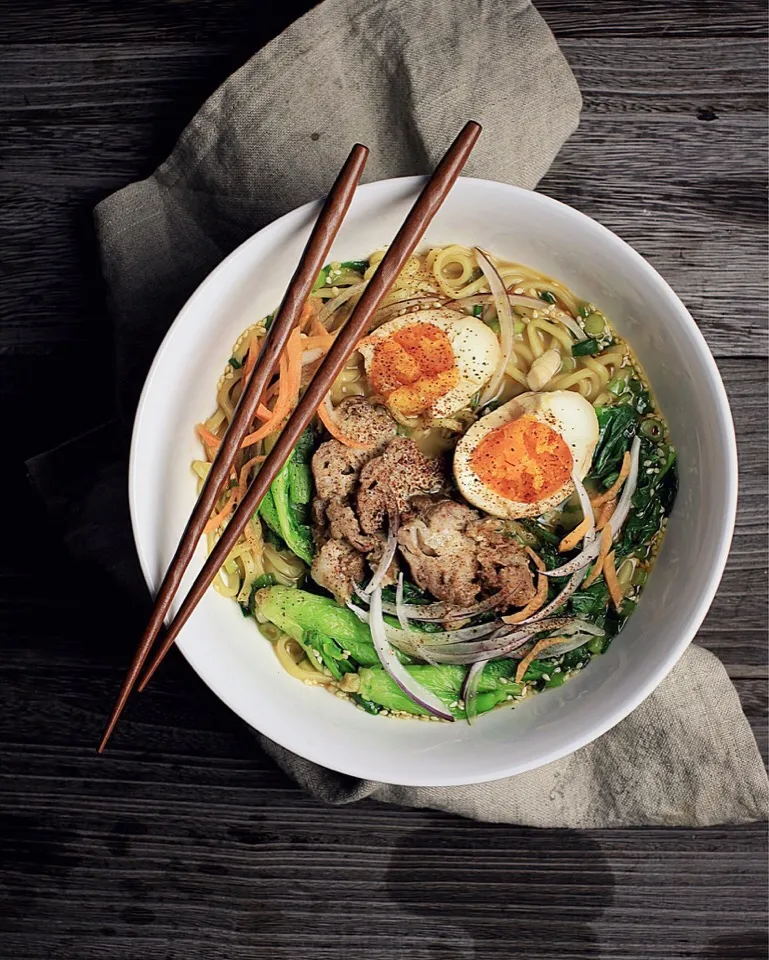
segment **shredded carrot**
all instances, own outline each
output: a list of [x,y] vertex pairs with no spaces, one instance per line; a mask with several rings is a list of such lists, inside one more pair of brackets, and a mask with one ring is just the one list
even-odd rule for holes
[[611,598],[616,610],[619,611],[623,598],[622,590],[618,580],[615,564],[615,551],[612,550],[606,557],[603,562],[603,570],[604,576]]
[[370,449],[374,444],[366,444],[355,441],[344,435],[333,418],[333,412],[329,410],[330,402],[327,397],[317,410],[319,418],[330,435],[345,445],[353,449]]
[[617,504],[615,499],[604,504],[601,509],[596,526],[597,531],[602,531],[606,526],[610,520],[616,508]]
[[228,499],[221,511],[213,515],[209,520],[204,528],[204,533],[210,533],[217,529],[233,510],[237,504],[241,502],[246,492],[248,473],[252,466],[265,460],[265,456],[256,456],[245,463],[240,472],[238,485],[227,493]]
[[[242,384],[242,390],[241,397],[245,392],[248,383],[255,367],[258,356],[258,336],[253,334],[249,344],[247,360],[243,369]],[[256,417],[264,422],[268,421],[272,416],[272,412],[261,402],[256,411]]]
[[601,537],[599,554],[590,573],[584,582],[582,588],[585,589],[592,585],[601,573],[605,559],[609,552],[611,547],[612,539],[611,529],[608,525],[603,528]]
[[327,330],[320,321],[317,316],[313,316],[310,323],[309,332],[314,335],[324,335],[329,334]]
[[279,374],[277,384],[277,396],[270,419],[263,423],[261,427],[244,438],[241,444],[241,448],[247,447],[276,431],[290,411],[294,403],[298,398],[301,373],[301,347],[299,330],[295,328],[292,332],[279,362]]
[[292,405],[298,401],[301,375],[301,355],[302,351],[300,333],[295,329],[289,338],[286,349],[288,357],[286,403],[286,414]]
[[611,500],[615,499],[620,489],[629,475],[631,458],[629,452],[625,451],[620,471],[617,478],[610,488],[599,496],[591,499],[591,502],[594,507],[599,506]]
[[332,345],[335,339],[334,334],[325,333],[308,337],[302,340],[301,344],[303,351],[307,350],[320,348],[326,350]]
[[535,596],[521,609],[515,613],[501,618],[504,622],[512,624],[520,623],[538,611],[547,599],[549,584],[548,578],[542,574],[546,568],[545,564],[542,560],[534,551],[527,547],[526,551],[532,559],[539,573],[537,581],[537,590]]
[[582,540],[590,527],[591,517],[586,516],[570,533],[563,538],[558,547],[559,552],[567,552],[575,548],[578,543]]
[[248,479],[248,474],[252,466],[265,460],[265,456],[255,456],[247,461],[240,470],[237,492],[237,499],[240,504],[246,492]]
[[232,489],[230,490],[224,507],[217,513],[211,516],[204,528],[204,533],[207,534],[212,532],[218,528],[222,523],[232,512],[236,504],[236,498]]
[[221,438],[217,437],[206,428],[204,424],[198,424],[196,428],[199,435],[204,444],[214,451],[218,450],[218,449],[221,444]]
[[258,339],[256,334],[252,334],[249,344],[247,360],[243,369],[243,374],[244,382],[247,383],[255,367],[258,353],[257,349]]
[[539,640],[524,658],[520,662],[516,670],[515,681],[521,683],[528,668],[533,661],[543,650],[556,644],[568,642],[569,638],[561,636],[562,637],[550,637]]
[[298,325],[300,330],[305,330],[312,325],[312,321],[317,318],[317,309],[314,301],[308,299],[303,306]]
[[276,396],[279,390],[279,379],[276,378],[268,387],[265,394],[267,400],[269,400]]

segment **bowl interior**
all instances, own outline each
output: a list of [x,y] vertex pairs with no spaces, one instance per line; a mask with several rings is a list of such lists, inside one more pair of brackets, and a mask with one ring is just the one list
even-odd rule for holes
[[[606,653],[568,683],[511,710],[501,708],[471,726],[372,717],[318,688],[305,686],[287,675],[251,620],[244,619],[236,604],[209,591],[183,631],[179,646],[196,671],[231,708],[256,729],[298,754],[343,773],[402,784],[458,784],[494,779],[536,767],[575,750],[617,723],[650,693],[678,659],[703,619],[723,571],[733,526],[736,497],[736,456],[729,408],[714,361],[688,312],[658,274],[633,250],[596,222],[542,195],[488,181],[460,179],[428,231],[424,246],[455,242],[482,246],[505,258],[527,263],[553,276],[602,309],[634,347],[668,420],[679,455],[680,492],[661,555],[634,616]],[[132,517],[139,557],[149,585],[154,590],[168,564],[195,499],[196,484],[189,465],[200,453],[193,426],[213,411],[215,386],[240,331],[275,308],[296,265],[318,207],[313,204],[295,211],[253,236],[217,268],[187,303],[165,339],[149,375],[137,414],[131,458],[130,487]],[[331,255],[334,260],[357,259],[390,242],[422,183],[421,178],[403,178],[360,187]]]

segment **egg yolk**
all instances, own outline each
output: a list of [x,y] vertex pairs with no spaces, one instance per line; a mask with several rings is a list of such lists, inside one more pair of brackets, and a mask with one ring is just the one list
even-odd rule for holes
[[524,415],[489,432],[480,442],[471,456],[471,465],[477,476],[486,486],[507,499],[522,503],[532,503],[550,496],[566,483],[571,473],[573,459],[568,446],[560,434],[551,427],[530,415]]
[[405,327],[376,343],[370,370],[370,380],[375,391],[386,400],[388,404],[405,416],[415,416],[425,411],[437,400],[455,387],[459,379],[453,349],[447,333],[430,323],[416,323]]

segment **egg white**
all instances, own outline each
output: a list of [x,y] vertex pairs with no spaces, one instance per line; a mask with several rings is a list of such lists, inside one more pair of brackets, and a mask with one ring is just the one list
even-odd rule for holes
[[477,421],[461,438],[454,451],[454,475],[460,491],[467,501],[490,515],[506,519],[538,516],[558,505],[573,492],[574,486],[571,478],[551,495],[533,503],[525,503],[507,499],[487,486],[478,476],[472,467],[471,458],[482,439],[492,431],[527,414],[558,432],[569,447],[578,476],[582,480],[589,470],[599,434],[598,422],[593,406],[578,393],[567,391],[553,391],[522,394]]
[[448,418],[468,405],[472,397],[488,383],[501,357],[501,349],[496,334],[479,319],[447,308],[437,308],[418,311],[394,318],[375,330],[357,348],[363,356],[366,372],[369,377],[377,343],[405,328],[420,323],[429,323],[445,332],[451,345],[459,377],[457,384],[449,391],[435,401],[421,416],[433,420]]

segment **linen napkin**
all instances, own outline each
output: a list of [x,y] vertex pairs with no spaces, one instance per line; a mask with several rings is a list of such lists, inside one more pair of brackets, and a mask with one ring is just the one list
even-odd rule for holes
[[[364,180],[429,172],[465,119],[478,119],[485,131],[464,172],[533,189],[577,123],[581,102],[576,83],[546,24],[527,0],[325,0],[253,57],[210,98],[184,132],[170,157],[150,178],[121,190],[97,206],[95,218],[115,326],[119,410],[124,428],[129,425],[145,373],[165,331],[188,296],[222,258],[257,229],[293,207],[324,194],[356,139],[372,148]],[[369,796],[382,801],[447,810],[476,819],[553,827],[600,827],[637,824],[699,825],[746,822],[765,816],[768,782],[754,739],[734,689],[719,661],[705,650],[691,648],[665,682],[623,723],[570,757],[518,777],[484,784],[451,788],[410,788],[354,780],[303,760],[257,734],[264,749],[309,792],[328,803],[345,803]],[[114,429],[96,431],[29,462],[30,473],[64,527],[70,548],[98,562],[125,590],[143,592],[127,525],[126,466]]]

